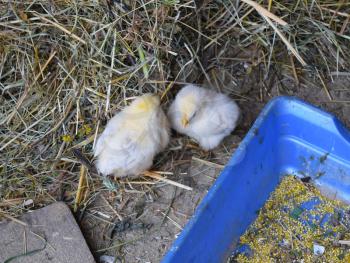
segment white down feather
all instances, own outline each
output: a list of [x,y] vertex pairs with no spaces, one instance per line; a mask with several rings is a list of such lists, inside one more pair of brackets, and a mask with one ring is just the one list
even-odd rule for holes
[[99,172],[103,175],[113,175],[118,177],[131,176],[136,176],[149,169],[153,163],[154,156],[165,148],[169,141],[169,126],[167,118],[160,106],[160,102],[159,97],[151,94],[146,94],[137,98],[128,106],[114,116],[108,123],[105,129],[98,139],[94,151],[95,158],[97,156],[96,166]]
[[193,85],[187,85],[181,89],[169,109],[168,114],[169,119],[173,128],[180,133],[185,134],[195,139],[203,149],[208,150],[212,149],[219,145],[223,138],[230,134],[235,128],[239,119],[240,111],[238,106],[234,101],[224,94],[218,92]]

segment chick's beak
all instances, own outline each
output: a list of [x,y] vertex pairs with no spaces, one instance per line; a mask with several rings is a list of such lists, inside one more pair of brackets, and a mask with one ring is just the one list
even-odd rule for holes
[[183,116],[181,120],[181,122],[183,127],[187,127],[189,123],[189,121],[187,117],[188,116]]

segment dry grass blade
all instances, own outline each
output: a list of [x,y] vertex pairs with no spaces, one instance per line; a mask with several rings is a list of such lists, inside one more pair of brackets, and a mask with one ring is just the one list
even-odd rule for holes
[[350,14],[348,13],[341,12],[330,9],[325,7],[321,7],[322,9],[330,12],[333,14],[342,16],[347,17],[349,17],[350,19]]
[[275,31],[285,44],[287,47],[293,54],[303,66],[306,66],[307,64],[297,51],[283,34],[277,27],[269,18],[270,17],[265,16],[264,14],[259,12],[260,15],[264,17],[264,18],[268,23]]
[[320,73],[316,68],[317,76],[319,78],[320,82],[322,85],[322,86],[324,89],[327,96],[330,101],[333,101],[333,99],[328,88],[323,79],[321,75],[320,74]]
[[[282,19],[272,13],[268,10],[263,7],[257,3],[251,0],[240,0],[243,2],[255,8],[259,13],[265,17],[267,17],[273,20],[279,24],[283,26],[287,26],[289,24]],[[269,1],[269,10],[271,7],[272,1]]]
[[339,244],[344,245],[346,245],[350,246],[350,240],[339,240]]
[[0,149],[0,151],[4,150],[6,148],[17,139],[22,135],[37,125],[41,122],[47,117],[55,111],[55,108],[49,112],[38,120],[33,123],[24,130],[23,131],[19,133],[10,140],[4,144],[3,145]]
[[30,89],[36,84],[40,77],[41,76],[42,76],[44,71],[47,67],[51,61],[55,56],[56,55],[56,51],[53,51],[45,63],[41,68],[40,66],[40,72],[35,76],[34,80],[31,84],[30,86],[26,86],[26,87],[20,98],[18,100],[16,104],[15,110],[11,111],[13,112],[6,117],[0,124],[7,122],[8,125],[11,120],[21,106],[28,94]]
[[156,179],[160,181],[162,181],[169,184],[179,187],[186,190],[192,191],[193,189],[193,188],[182,184],[168,179],[163,177],[162,176],[158,174],[153,172],[147,171],[148,172],[144,172],[143,175],[151,178]]
[[0,210],[0,216],[2,216],[8,219],[10,219],[10,220],[23,226],[27,226],[27,223],[24,222],[16,218],[11,216]]
[[273,0],[269,0],[268,3],[268,11],[271,11]]
[[193,160],[206,165],[212,167],[219,169],[222,169],[226,166],[218,164],[208,161],[204,160],[203,160],[199,158],[195,157],[192,157],[192,161]]
[[87,187],[87,176],[86,178],[87,172],[87,170],[83,164],[80,168],[80,172],[79,181],[78,187],[75,199],[74,207],[74,211],[75,213],[83,200],[85,191],[86,191]]
[[110,103],[111,89],[112,83],[113,71],[112,71],[114,67],[115,57],[116,41],[117,39],[116,34],[117,33],[113,32],[113,44],[111,54],[111,60],[110,71],[109,76],[110,80],[108,84],[107,91],[106,106],[106,110],[105,108],[106,114],[109,110]]
[[83,44],[85,45],[86,43],[85,41],[61,25],[36,13],[35,14],[35,15],[44,21],[48,23],[49,23],[62,31],[73,38],[77,40]]

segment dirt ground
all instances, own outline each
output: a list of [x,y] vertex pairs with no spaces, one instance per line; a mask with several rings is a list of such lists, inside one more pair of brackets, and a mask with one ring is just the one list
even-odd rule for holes
[[[294,96],[314,104],[334,114],[350,128],[350,106],[346,101],[350,100],[349,85],[349,78],[345,76],[334,77],[333,81],[326,82],[324,86],[310,77],[304,80],[304,84],[296,85],[294,81],[286,78],[278,82],[274,82],[269,86],[264,86],[264,81],[252,76],[244,76],[241,83],[247,83],[239,88],[231,86],[217,87],[226,92],[231,90],[231,96],[236,98],[242,110],[241,122],[235,131],[225,139],[221,146],[211,152],[205,153],[196,148],[195,143],[184,137],[174,134],[170,147],[170,154],[166,158],[171,166],[166,169],[175,173],[168,178],[193,187],[193,191],[184,190],[173,186],[162,184],[149,185],[149,189],[145,193],[138,193],[134,185],[129,185],[129,192],[116,198],[109,193],[101,193],[87,209],[80,223],[90,246],[97,259],[102,255],[113,255],[120,262],[159,262],[183,228],[208,190],[220,173],[221,168],[228,160],[266,103],[275,96],[284,95]],[[263,93],[270,95],[262,98],[259,93],[259,87],[266,89]],[[109,203],[108,198],[115,199],[114,203]],[[239,99],[240,95],[245,100]],[[203,164],[203,160],[209,162]],[[330,95],[333,101],[329,100]],[[250,98],[247,102],[245,98]]]
[[[113,210],[106,204],[107,198],[101,196],[87,209],[90,211],[100,211],[104,214],[115,217],[114,209],[118,211],[123,220],[122,222],[116,216],[116,225],[106,223],[102,220],[96,220],[96,216],[89,215],[84,217],[81,223],[84,232],[92,249],[97,256],[101,254],[107,254],[116,256],[122,262],[159,262],[191,216],[199,203],[220,172],[219,164],[225,164],[240,141],[241,137],[234,135],[225,140],[221,148],[211,153],[210,161],[214,164],[203,164],[197,160],[195,152],[190,152],[176,168],[175,175],[171,178],[177,178],[178,181],[189,186],[193,187],[193,191],[189,191],[168,185],[160,184],[154,185],[150,191],[146,194],[130,193],[122,202],[115,205]],[[110,230],[115,228],[113,235],[113,240],[110,240]],[[105,251],[99,251],[109,247],[113,247]]]

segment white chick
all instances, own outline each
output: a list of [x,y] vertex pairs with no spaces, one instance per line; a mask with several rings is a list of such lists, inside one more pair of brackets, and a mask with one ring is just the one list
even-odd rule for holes
[[175,100],[171,105],[168,112],[169,119],[173,128],[180,133],[185,134],[195,139],[204,150],[209,150],[214,148],[219,145],[223,138],[231,133],[236,126],[239,118],[240,112],[239,108],[235,102],[227,96],[221,93],[220,93],[193,85],[187,85],[182,88],[176,96]]
[[119,177],[132,176],[136,176],[149,169],[153,163],[154,156],[165,148],[169,141],[170,127],[166,116],[160,106],[160,100],[158,96],[151,94],[146,94],[137,98],[128,106],[114,116],[108,123],[105,129],[98,139],[94,151],[94,156],[97,157],[96,166],[99,172],[103,175],[113,175]]

